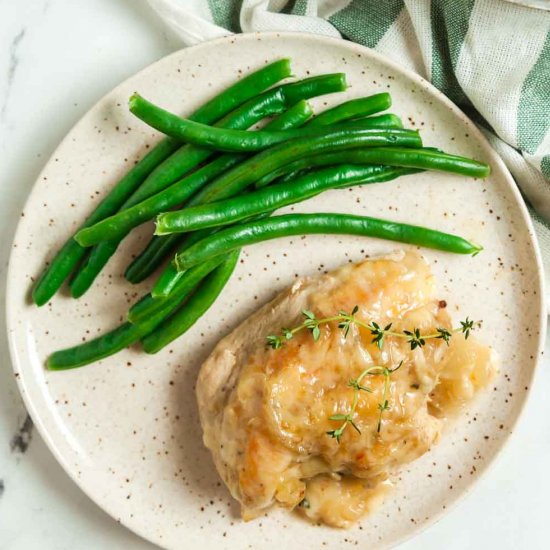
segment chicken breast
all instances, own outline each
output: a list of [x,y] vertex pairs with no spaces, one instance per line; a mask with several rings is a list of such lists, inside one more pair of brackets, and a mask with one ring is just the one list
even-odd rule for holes
[[[443,339],[427,338],[424,345],[412,349],[408,339],[386,335],[381,349],[375,344],[370,330],[351,322],[347,336],[336,320],[322,325],[316,341],[309,329],[298,331],[277,350],[266,346],[266,336],[281,333],[282,327],[296,327],[304,321],[303,309],[322,319],[358,308],[356,318],[385,327],[390,323],[394,332],[419,330],[424,335],[453,327],[443,301],[438,300],[434,278],[426,261],[416,253],[408,252],[343,267],[321,277],[301,279],[222,339],[202,366],[196,387],[205,445],[211,450],[217,470],[233,496],[241,503],[243,519],[252,519],[273,505],[300,510],[313,520],[345,528],[370,511],[386,492],[387,482],[401,467],[422,455],[438,440],[446,418],[461,410],[496,373],[494,353],[471,336],[466,340],[462,333],[454,333],[448,344]],[[348,383],[373,365],[393,369],[401,364],[400,368],[386,377],[375,370],[363,378],[354,411],[352,407],[356,391]],[[352,413],[355,426],[348,424],[338,440],[329,433],[343,423],[330,417]]]

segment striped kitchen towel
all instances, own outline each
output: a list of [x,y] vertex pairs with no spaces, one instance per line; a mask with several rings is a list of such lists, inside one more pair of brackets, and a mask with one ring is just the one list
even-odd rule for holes
[[345,38],[374,49],[423,76],[450,98],[477,123],[510,169],[528,204],[543,253],[547,283],[547,297],[550,291],[550,12],[521,6],[504,0],[149,0],[151,5],[188,45],[236,32],[269,31],[301,31]]

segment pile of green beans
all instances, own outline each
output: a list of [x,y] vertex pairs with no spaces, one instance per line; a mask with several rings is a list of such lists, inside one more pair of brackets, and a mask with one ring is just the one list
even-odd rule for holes
[[[385,182],[406,175],[433,169],[473,178],[484,178],[490,173],[487,164],[424,146],[418,132],[404,128],[401,119],[393,113],[382,113],[392,105],[388,92],[342,102],[312,118],[313,111],[305,99],[346,90],[345,75],[339,73],[316,76],[272,87],[291,74],[289,59],[278,60],[245,77],[184,119],[134,94],[129,101],[129,110],[144,122],[167,136],[123,177],[80,228],[62,247],[32,290],[36,305],[46,304],[69,276],[72,297],[83,296],[124,237],[136,226],[155,219],[155,234],[145,249],[128,267],[124,276],[131,282],[141,281],[158,268],[171,251],[178,250],[153,285],[151,291],[130,307],[125,324],[85,343],[53,353],[46,363],[50,370],[72,369],[103,359],[140,340],[146,353],[156,353],[187,331],[210,308],[224,288],[235,268],[242,247],[273,239],[306,234],[347,234],[384,239],[461,254],[477,255],[483,248],[461,237],[428,228],[363,216],[329,213],[272,215],[275,210],[303,201],[331,189]],[[264,118],[277,116],[260,130],[247,130]]]
[[[367,97],[348,101],[323,112],[307,124],[311,126],[316,120],[318,126],[344,122],[350,120],[361,119],[365,127],[371,127],[373,120],[381,117],[363,118],[368,115],[376,113],[385,108],[391,106],[391,97],[386,92]],[[194,237],[190,241],[177,235],[171,235],[163,237],[154,236],[143,252],[130,265],[126,271],[125,276],[131,282],[135,283],[140,282],[152,273],[169,253],[179,247],[180,251],[194,242]],[[152,291],[153,296],[160,297],[165,297],[176,282],[179,276],[177,271],[169,264],[160,275]],[[243,174],[249,171],[255,179],[259,178],[257,167],[266,155],[240,168],[236,175],[242,177],[240,182],[231,188],[227,187],[224,191],[224,198],[238,194],[240,189],[248,185],[248,181],[242,179]],[[215,191],[216,188],[225,188],[227,180],[227,176],[209,187],[208,191],[196,195],[186,204],[187,208],[197,205],[208,203],[212,197],[216,200],[220,198]],[[391,114],[386,114],[382,127],[390,127],[401,128],[402,124],[399,118]],[[288,146],[282,144],[279,159],[270,159],[283,167],[288,164]],[[272,156],[274,151],[271,149],[268,156]],[[416,135],[416,144],[420,143]],[[270,177],[268,173],[263,179]],[[274,167],[268,165],[269,170]],[[302,154],[298,149],[297,154]]]

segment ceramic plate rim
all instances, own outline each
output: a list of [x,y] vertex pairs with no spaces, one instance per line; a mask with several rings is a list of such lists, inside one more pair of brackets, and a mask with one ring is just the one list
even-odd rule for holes
[[[544,347],[547,321],[545,302],[543,267],[540,249],[529,213],[518,189],[507,167],[480,130],[472,123],[472,130],[475,134],[475,138],[485,147],[493,162],[499,165],[522,216],[522,221],[528,231],[536,263],[536,272],[539,290],[538,304],[541,312],[538,329],[539,333],[536,349],[536,357],[529,379],[529,388],[512,423],[499,448],[486,463],[482,471],[445,509],[431,515],[429,519],[395,541],[396,545],[415,536],[437,522],[467,495],[472,491],[479,481],[495,463],[509,441],[525,409]],[[11,252],[7,272],[5,315],[10,356],[18,387],[28,412],[47,446],[67,474],[90,499],[116,521],[149,542],[157,546],[157,541],[149,535],[146,528],[140,528],[118,518],[116,512],[89,491],[84,482],[80,480],[67,460],[56,444],[56,438],[61,434],[48,430],[44,425],[39,408],[36,407],[21,368],[23,361],[19,356],[12,335],[15,329],[15,317],[18,305],[11,291],[17,284],[17,278],[14,272]],[[182,50],[192,50],[216,48],[229,41],[238,40],[255,40],[258,36],[282,40],[287,35],[311,41],[319,41],[342,46],[342,39],[302,32],[257,32],[228,35],[178,50],[152,63],[125,79],[97,100],[73,126],[57,146],[56,150],[63,146],[78,127],[99,104],[129,81],[170,58],[179,55]],[[409,69],[398,64],[387,57],[371,49],[349,41],[345,41],[346,46],[389,67],[420,85],[436,100],[458,115],[465,122],[472,122],[465,113],[441,92],[421,76]],[[55,155],[55,150],[44,164],[25,201],[23,211],[36,191],[43,174]],[[13,242],[15,242],[23,231],[21,219],[15,230]]]

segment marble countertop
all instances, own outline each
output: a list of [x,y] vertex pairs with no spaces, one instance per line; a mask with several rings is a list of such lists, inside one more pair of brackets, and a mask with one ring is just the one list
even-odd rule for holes
[[[0,207],[0,288],[5,288],[6,265],[18,215],[37,175],[46,160],[69,129],[99,98],[122,80],[179,47],[177,39],[169,34],[142,0],[89,0],[82,2],[67,0],[0,1],[0,189],[2,196]],[[152,547],[115,522],[88,499],[66,475],[35,431],[22,403],[12,374],[5,333],[5,320],[0,315],[0,546],[3,550],[127,548],[143,549]],[[540,369],[526,410],[516,432],[494,467],[478,484],[472,493],[441,521],[400,548],[408,550],[499,548],[503,550],[523,548],[540,549],[548,547],[550,505],[550,477],[547,473],[550,450],[550,418],[546,389],[550,387],[550,341],[548,337],[546,344],[546,356]],[[0,309],[4,309],[5,292],[0,292]]]

